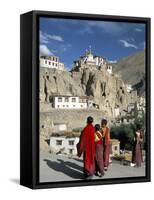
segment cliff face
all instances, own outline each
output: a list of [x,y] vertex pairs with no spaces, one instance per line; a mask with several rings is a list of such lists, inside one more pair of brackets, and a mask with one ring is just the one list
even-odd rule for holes
[[108,73],[107,71],[98,69],[93,66],[90,66],[78,72],[74,71],[71,72],[61,71],[45,68],[40,69],[40,102],[46,102],[50,103],[53,95],[62,95],[85,96],[90,96],[93,100],[96,105],[104,112],[106,116],[111,117],[115,117],[115,108],[119,107],[121,112],[126,109],[128,104],[132,102],[136,101],[137,98],[135,93],[127,93],[126,86],[122,80],[115,76]]
[[70,73],[66,71],[55,70],[47,68],[40,68],[40,101],[43,102],[50,102],[51,100],[51,98],[54,94],[59,95],[72,95],[83,96],[84,94],[84,92],[81,87],[80,88],[72,78]]
[[122,59],[117,62],[114,66],[114,72],[118,74],[122,77],[124,81],[128,82],[137,90],[139,95],[142,96],[144,95],[145,89],[145,55],[145,51],[140,51],[135,54],[128,57]]

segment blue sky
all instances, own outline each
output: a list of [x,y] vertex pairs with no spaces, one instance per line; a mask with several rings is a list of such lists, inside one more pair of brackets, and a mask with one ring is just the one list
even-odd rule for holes
[[79,56],[83,55],[90,45],[94,55],[100,55],[106,58],[110,61],[116,61],[124,57],[128,56],[144,49],[145,47],[145,25],[137,23],[128,23],[104,21],[93,21],[87,20],[69,19],[47,18],[42,17],[40,20],[40,55],[54,55],[59,56],[61,61],[70,69],[72,68],[73,61],[79,58]]

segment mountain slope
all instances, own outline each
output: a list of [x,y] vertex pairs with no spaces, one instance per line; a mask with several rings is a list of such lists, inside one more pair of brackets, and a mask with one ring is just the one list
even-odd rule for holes
[[133,85],[134,85],[138,83],[144,78],[145,72],[145,51],[141,51],[137,53],[126,58],[124,58],[118,61],[114,66],[114,72],[120,74],[123,80]]
[[145,90],[145,51],[139,51],[141,52],[137,52],[137,53],[126,58],[124,58],[120,60],[115,64],[113,69],[115,73],[119,74],[124,81],[132,85],[134,89],[135,89],[138,91],[138,95],[143,96],[144,96]]

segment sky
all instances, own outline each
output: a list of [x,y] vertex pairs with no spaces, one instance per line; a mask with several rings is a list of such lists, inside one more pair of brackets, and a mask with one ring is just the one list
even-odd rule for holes
[[40,28],[39,33],[40,41],[40,55],[54,55],[59,57],[61,62],[63,62],[68,69],[72,68],[73,61],[78,59],[82,55],[84,55],[86,50],[87,50],[91,47],[93,54],[105,57],[109,61],[113,62],[133,54],[144,49],[145,49],[145,24],[137,23],[120,22],[104,21],[99,21],[87,20],[54,18],[40,17]]

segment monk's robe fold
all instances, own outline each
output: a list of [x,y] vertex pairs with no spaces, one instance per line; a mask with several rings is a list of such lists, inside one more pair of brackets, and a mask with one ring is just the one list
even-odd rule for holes
[[97,174],[99,172],[101,176],[104,175],[104,167],[103,152],[103,140],[102,133],[98,131],[96,132],[95,133],[95,170]]
[[102,133],[103,131],[103,138],[104,136],[103,142],[104,152],[103,157],[104,155],[104,166],[107,167],[109,166],[109,161],[110,147],[110,132],[108,127],[104,127]]
[[83,152],[84,166],[84,171],[85,175],[89,176],[94,174],[95,168],[95,164],[94,160],[95,156],[95,150],[94,133],[95,131],[93,126],[92,124],[88,124],[83,130],[81,134],[79,143],[77,147],[78,149],[78,154],[80,157]]

